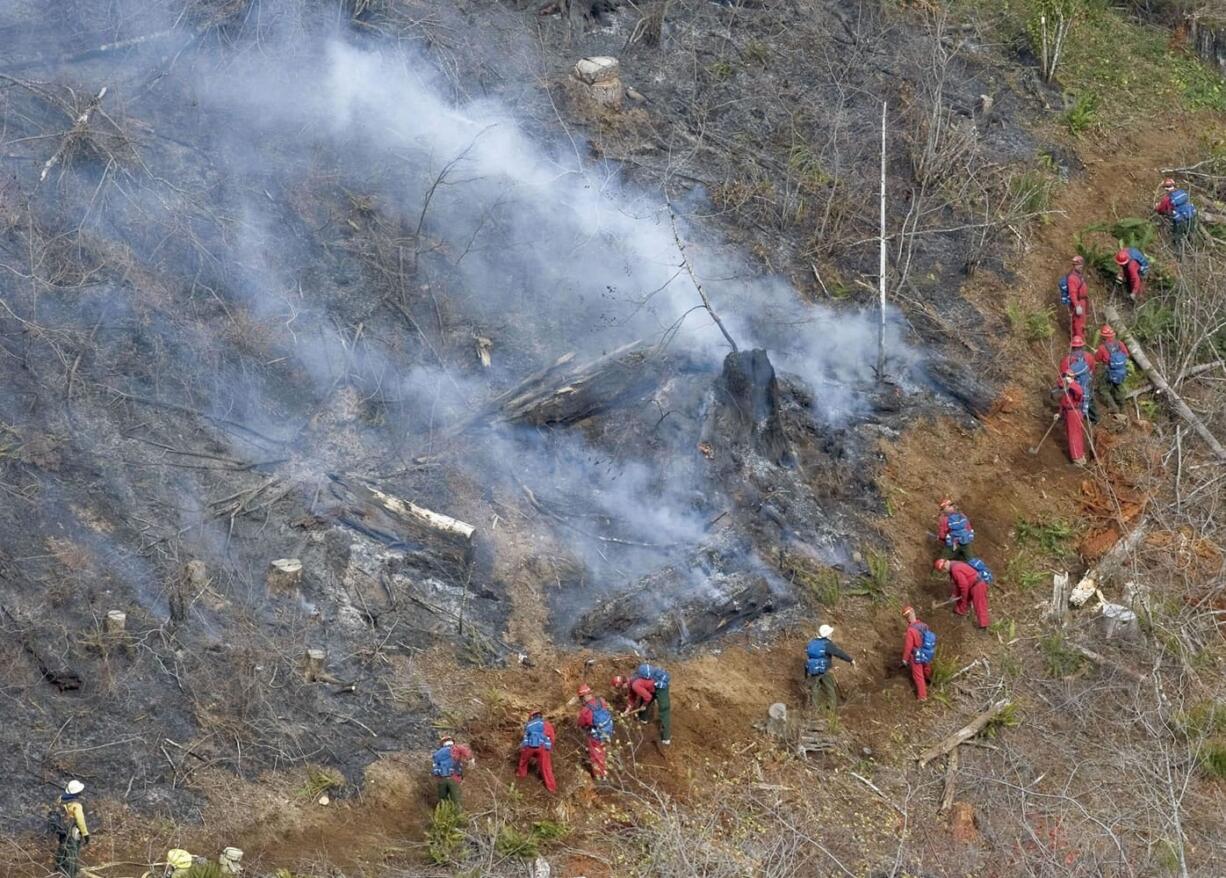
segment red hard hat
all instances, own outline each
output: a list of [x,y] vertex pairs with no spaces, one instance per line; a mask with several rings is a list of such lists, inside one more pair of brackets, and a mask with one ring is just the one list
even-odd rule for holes
[[1174,189],[1176,184],[1173,178],[1168,178],[1163,179],[1162,187],[1168,189]]
[[577,695],[581,697],[592,693],[592,690],[590,686],[586,684],[582,684],[577,691]]
[[1072,258],[1072,263],[1075,265],[1084,265],[1084,258],[1080,255],[1074,255]]
[[934,560],[934,569],[939,571],[944,570],[945,559],[938,558]]
[[1110,325],[1106,324],[1101,327],[1100,334],[1103,339],[1111,339],[1115,338],[1115,333],[1113,329]]
[[453,736],[449,735],[442,735],[439,740],[440,746],[445,746],[449,744],[454,744],[454,740]]
[[1084,338],[1079,335],[1074,335],[1071,340],[1071,347],[1084,347],[1085,343]]
[[616,675],[611,679],[610,684],[613,688],[620,688],[625,685],[626,681],[624,677],[619,675]]
[[910,614],[914,614],[914,608],[910,605],[906,605],[902,610],[902,615],[906,616]]
[[1126,249],[1121,249],[1116,252],[1114,258],[1116,263],[1121,266],[1127,265],[1131,258],[1130,252]]
[[939,503],[939,508],[943,509],[948,506],[954,506],[954,500],[948,496],[941,499]]
[[529,720],[542,716],[542,710],[536,709],[530,712],[529,716]]

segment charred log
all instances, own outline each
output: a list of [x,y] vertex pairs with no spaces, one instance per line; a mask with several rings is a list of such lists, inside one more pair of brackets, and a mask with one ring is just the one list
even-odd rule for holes
[[35,663],[44,679],[61,691],[71,691],[81,689],[82,679],[79,673],[67,664],[64,659],[56,655],[44,646],[49,638],[46,634],[19,620],[5,607],[0,607],[5,617],[16,626],[18,639],[23,649]]
[[691,572],[668,567],[648,575],[620,594],[599,603],[580,618],[571,633],[578,643],[591,644],[612,639],[623,638],[661,648],[675,648],[709,639],[735,623],[754,618],[775,609],[778,600],[764,576],[747,572],[713,575],[701,585],[687,589],[683,581]]

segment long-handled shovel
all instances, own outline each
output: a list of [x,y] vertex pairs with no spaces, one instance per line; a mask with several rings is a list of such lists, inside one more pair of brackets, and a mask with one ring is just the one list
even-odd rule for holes
[[1038,444],[1032,448],[1028,449],[1028,453],[1033,456],[1037,455],[1041,447],[1054,428],[1059,419],[1058,417],[1051,421],[1050,425]]

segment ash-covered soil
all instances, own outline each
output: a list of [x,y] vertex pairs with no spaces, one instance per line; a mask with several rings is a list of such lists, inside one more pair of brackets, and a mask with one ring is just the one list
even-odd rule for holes
[[[41,805],[66,775],[81,777],[99,795],[154,814],[185,814],[193,801],[192,773],[217,766],[244,775],[314,761],[340,767],[354,781],[378,753],[425,745],[439,719],[435,691],[447,684],[414,671],[413,657],[442,641],[472,664],[518,661],[527,640],[508,631],[511,583],[532,564],[555,574],[543,588],[549,639],[558,648],[584,644],[678,650],[793,603],[796,557],[852,577],[875,542],[867,518],[880,507],[873,481],[881,436],[893,436],[917,412],[982,412],[992,395],[992,366],[951,335],[990,331],[955,293],[968,266],[998,267],[1006,241],[1000,229],[975,228],[967,189],[935,181],[916,163],[914,114],[933,105],[932,47],[959,45],[936,104],[949,136],[969,145],[930,159],[954,162],[941,179],[990,178],[1037,146],[1021,125],[1037,94],[1009,80],[972,36],[893,20],[888,28],[842,4],[779,3],[766,9],[682,2],[656,33],[628,4],[594,18],[539,16],[517,4],[466,3],[364,5],[359,15],[326,3],[76,3],[61,25],[27,2],[0,2],[5,172],[0,183],[3,724],[5,832],[33,827]],[[888,166],[899,300],[924,303],[887,325],[887,383],[875,377],[876,320],[857,281],[872,285],[880,99],[900,108]],[[619,54],[625,79],[643,99],[616,113],[586,105],[565,71],[581,55]],[[471,540],[380,509],[371,487],[473,528]],[[302,562],[301,581],[270,587],[266,574],[275,558]],[[723,318],[740,351],[730,347],[701,306],[696,280]],[[307,648],[327,650],[326,674],[312,683],[303,677]],[[107,630],[110,611],[127,613],[123,632]],[[991,113],[976,113],[979,94],[995,97]]]

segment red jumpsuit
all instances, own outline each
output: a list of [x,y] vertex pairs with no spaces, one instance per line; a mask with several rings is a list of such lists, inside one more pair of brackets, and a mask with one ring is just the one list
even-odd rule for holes
[[968,611],[968,604],[973,606],[978,626],[985,630],[990,624],[986,584],[975,569],[969,564],[955,560],[950,565],[949,572],[952,589],[951,596],[958,599],[953,610],[959,615],[966,615]]
[[1083,393],[1079,384],[1074,380],[1066,385],[1060,399],[1060,411],[1063,416],[1065,424],[1069,458],[1074,463],[1085,461],[1084,430],[1081,409]]
[[553,774],[551,752],[556,737],[554,727],[550,722],[544,721],[544,734],[549,744],[536,747],[521,746],[517,774],[518,778],[526,778],[530,762],[535,759],[538,766],[540,775],[547,790],[552,793],[556,791],[556,781]]
[[1174,207],[1171,202],[1171,197],[1170,193],[1166,193],[1155,207],[1155,212],[1165,217],[1173,217],[1174,213]]
[[[1066,278],[1069,294],[1070,337],[1079,335],[1084,337],[1089,304],[1088,288],[1081,273],[1077,271],[1070,271]],[[1080,308],[1081,314],[1077,313]]]
[[655,683],[651,679],[634,677],[629,683],[628,706],[633,712],[645,707],[653,700],[655,692]]
[[932,677],[932,663],[922,664],[913,661],[914,651],[922,645],[922,634],[919,622],[908,625],[905,636],[902,655],[902,661],[910,667],[912,679],[915,685],[917,698],[920,701],[927,701],[927,683]]
[[1134,259],[1130,259],[1121,269],[1125,284],[1129,292],[1129,296],[1135,301],[1140,301],[1144,295],[1144,282],[1141,276],[1139,263]]
[[585,733],[587,744],[587,752],[593,776],[598,780],[604,780],[607,776],[607,761],[606,742],[595,735],[593,714],[591,704],[599,704],[608,709],[603,699],[594,698],[590,703],[583,706],[578,715],[578,724]]

